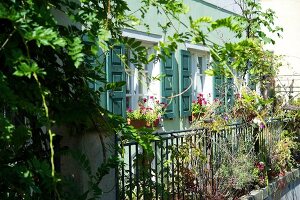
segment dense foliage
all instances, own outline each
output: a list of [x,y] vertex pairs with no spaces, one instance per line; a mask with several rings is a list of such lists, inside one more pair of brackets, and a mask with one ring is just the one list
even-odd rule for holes
[[[100,1],[96,0],[76,2],[72,1],[48,0],[35,1],[29,0],[9,0],[0,3],[0,129],[1,136],[0,141],[0,199],[73,199],[84,198],[89,192],[80,197],[73,192],[68,194],[67,189],[68,184],[60,177],[55,168],[55,160],[59,153],[53,151],[57,147],[55,143],[59,141],[59,137],[52,131],[53,127],[67,127],[72,135],[84,133],[88,129],[101,130],[99,135],[102,140],[101,131],[113,131],[121,128],[124,137],[133,138],[141,143],[145,149],[149,149],[143,138],[137,135],[135,130],[127,126],[123,119],[119,117],[114,117],[104,108],[100,106],[101,94],[108,88],[112,89],[123,85],[124,83],[114,83],[106,84],[103,59],[106,53],[113,45],[122,43],[132,50],[134,57],[131,61],[138,67],[143,63],[153,60],[154,56],[147,57],[141,43],[134,40],[121,37],[121,29],[126,28],[133,28],[134,24],[139,24],[149,7],[163,9],[165,15],[170,15],[175,17],[187,8],[179,1],[158,1],[142,0],[139,12],[142,16],[138,18],[131,14],[126,1],[121,0]],[[85,158],[79,156],[79,160],[84,166],[91,180],[90,189],[95,197],[101,195],[101,189],[97,188],[98,183],[107,171],[107,167],[112,167],[117,160],[116,158],[105,162],[96,175],[92,175]],[[161,47],[168,53],[176,48],[176,42],[182,39],[169,37],[170,41],[166,44],[160,43]],[[92,88],[91,83],[103,83],[97,88]],[[115,41],[109,44],[110,39]],[[146,140],[153,138],[149,136]]]
[[[155,49],[160,49],[163,54],[154,55],[146,55],[144,47],[136,40],[121,37],[123,29],[142,25],[148,27],[142,22],[150,7],[157,9],[157,13],[166,16],[170,20],[160,26],[164,32],[172,28],[172,21],[179,20],[179,15],[186,13],[187,8],[180,0],[140,0],[141,6],[137,11],[131,11],[125,0],[83,0],[79,2],[59,0],[9,0],[0,2],[0,146],[0,199],[83,199],[87,197],[100,197],[102,192],[98,185],[104,175],[119,162],[117,158],[108,158],[99,168],[95,175],[91,172],[87,159],[83,156],[74,155],[81,163],[89,175],[91,188],[83,194],[77,194],[55,168],[55,159],[60,152],[54,151],[59,138],[52,129],[59,127],[67,127],[70,133],[74,135],[83,133],[88,129],[98,130],[103,143],[102,131],[108,132],[121,131],[123,139],[132,139],[137,141],[144,150],[152,151],[150,141],[157,138],[149,135],[139,135],[136,130],[126,124],[125,120],[120,117],[114,116],[101,106],[101,95],[107,89],[111,89],[122,86],[125,82],[115,83],[106,83],[104,69],[105,63],[103,58],[113,45],[121,43],[133,51],[133,58],[129,60],[139,68],[155,59],[162,59],[176,49],[178,44],[188,40],[203,44],[207,43],[207,35],[202,32],[200,28],[202,23],[209,23],[208,33],[225,26],[236,33],[238,38],[244,38],[242,33],[244,22],[240,19],[247,19],[248,14],[237,19],[233,18],[213,21],[208,16],[193,20],[191,17],[187,32],[181,33],[176,31],[163,42],[159,43]],[[212,56],[215,60],[213,73],[227,74],[228,57],[234,58],[232,65],[233,69],[254,74],[265,73],[270,61],[274,58],[262,49],[260,42],[266,38],[258,25],[261,19],[250,19],[249,24],[255,23],[254,29],[249,29],[249,37],[238,43],[227,43],[223,46],[214,45],[212,49]],[[273,20],[273,13],[264,15],[263,21]],[[96,88],[90,87],[95,82],[101,86]],[[249,4],[248,12],[255,5]],[[250,16],[262,15],[260,13],[254,13]],[[271,68],[267,73],[274,73]],[[141,14],[137,18],[135,12]],[[259,33],[258,37],[253,33]]]

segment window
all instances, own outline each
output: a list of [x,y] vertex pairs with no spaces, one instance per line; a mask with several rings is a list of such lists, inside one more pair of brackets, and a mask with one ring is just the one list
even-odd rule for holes
[[[138,100],[139,102],[142,98],[150,96],[149,95],[149,88],[151,80],[151,76],[150,76],[153,69],[153,62],[143,65],[143,69],[137,69],[137,67],[133,65],[135,64],[130,63],[130,58],[133,58],[133,54],[129,49],[125,50],[126,54],[126,71],[125,69],[126,75],[126,107],[129,108],[135,109],[138,105]],[[149,55],[155,52],[151,45],[147,46],[145,44],[147,51],[147,55]]]
[[132,107],[131,102],[133,94],[133,82],[132,77],[134,74],[134,70],[130,64],[130,51],[127,49],[125,49],[125,59],[126,59],[125,63],[125,67],[126,83],[126,108],[130,108]]
[[204,89],[206,80],[205,72],[206,68],[207,70],[206,63],[208,59],[207,56],[204,52],[200,51],[191,51],[193,52],[192,55],[191,60],[192,58],[192,77],[194,82],[193,87],[193,99],[196,98],[197,94],[202,93],[210,93],[212,92]]
[[197,60],[197,70],[198,70],[197,74],[199,78],[198,77],[199,83],[200,84],[197,84],[198,89],[197,87],[197,89],[200,93],[200,91],[203,92],[203,87],[205,83],[204,84],[205,78],[205,73],[204,75],[205,67],[204,69],[203,59],[204,61],[203,57],[199,57],[198,55]]

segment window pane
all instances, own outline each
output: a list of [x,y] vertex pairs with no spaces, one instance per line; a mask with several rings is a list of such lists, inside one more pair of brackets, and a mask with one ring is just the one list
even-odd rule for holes
[[143,76],[142,72],[139,71],[138,74],[138,94],[143,94],[143,90],[144,92],[143,88],[143,84],[145,84],[145,82],[143,80]]
[[129,109],[127,108],[132,108],[131,97],[127,96],[126,99],[126,108]]
[[130,71],[127,71],[126,74],[126,94],[132,94],[132,74],[131,76]]
[[202,57],[198,57],[197,63],[197,67],[199,70],[199,74],[203,74],[203,66]]

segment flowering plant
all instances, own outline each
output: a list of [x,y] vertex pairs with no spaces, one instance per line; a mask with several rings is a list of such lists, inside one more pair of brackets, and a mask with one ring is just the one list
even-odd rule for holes
[[153,124],[156,120],[160,120],[161,117],[164,113],[167,106],[165,103],[159,101],[156,97],[151,96],[150,95],[149,100],[147,98],[143,98],[138,104],[138,108],[135,110],[133,110],[130,108],[127,109],[127,118],[131,120],[144,120],[148,123],[147,124],[153,125]]
[[236,94],[235,104],[232,109],[232,114],[233,118],[240,119],[241,119],[247,122],[251,122],[251,121],[258,125],[260,128],[264,128],[265,124],[261,121],[260,120],[267,117],[270,113],[273,100],[271,98],[267,99],[265,99],[257,94],[256,92],[246,90],[242,89],[240,93]]
[[268,178],[268,176],[266,172],[266,166],[264,162],[256,162],[255,164],[255,168],[253,170],[253,174],[256,178],[256,182],[260,187],[264,187],[265,186],[267,182],[266,182]]
[[197,96],[197,100],[193,101],[192,104],[192,114],[200,115],[204,114],[207,110],[207,102],[205,98],[204,99],[203,94],[199,93]]

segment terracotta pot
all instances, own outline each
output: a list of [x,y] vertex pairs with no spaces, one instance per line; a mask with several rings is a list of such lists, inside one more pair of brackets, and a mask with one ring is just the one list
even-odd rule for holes
[[192,116],[189,116],[189,121],[196,121],[198,120],[203,116],[205,115],[203,113],[199,114],[200,113],[196,114],[193,114],[192,112]]
[[155,122],[154,120],[152,124],[148,122],[146,122],[146,127],[158,127],[159,123],[159,119],[156,119]]
[[141,128],[146,126],[146,121],[144,120],[138,120],[134,119],[136,120],[128,119],[127,118],[127,122],[130,126],[131,125],[136,128]]
[[199,119],[200,118],[200,114],[192,114],[192,121],[195,121]]

